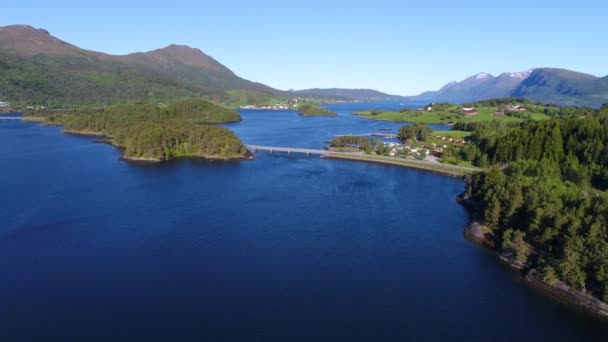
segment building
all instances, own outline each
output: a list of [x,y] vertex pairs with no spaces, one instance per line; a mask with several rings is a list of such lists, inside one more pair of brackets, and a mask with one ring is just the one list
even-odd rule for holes
[[10,107],[10,103],[8,102],[0,102],[0,108],[6,108]]
[[522,112],[527,110],[525,107],[517,105],[518,106],[508,105],[503,108],[504,111],[509,111],[514,112],[512,111]]
[[478,111],[474,108],[464,108],[463,107],[462,112],[465,116],[470,116],[478,114]]
[[496,112],[495,111],[494,116],[498,116],[503,117],[501,116],[506,116],[505,112],[499,111],[500,112]]

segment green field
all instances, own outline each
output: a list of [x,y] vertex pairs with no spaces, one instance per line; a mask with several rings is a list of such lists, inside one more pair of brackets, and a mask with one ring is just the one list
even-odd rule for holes
[[459,139],[463,139],[471,135],[471,132],[454,130],[444,131],[438,130],[434,130],[432,133],[433,136],[450,137],[450,138]]
[[[459,122],[478,122],[496,120],[507,122],[520,122],[526,120],[524,119],[508,116],[496,116],[493,114],[499,110],[497,107],[476,107],[479,113],[468,117],[456,111],[428,111],[388,112],[375,113],[371,111],[365,111],[354,113],[363,118],[367,119],[384,121],[403,122],[431,124],[445,124]],[[549,118],[540,109],[534,108],[527,112],[531,115],[531,120],[544,120]]]

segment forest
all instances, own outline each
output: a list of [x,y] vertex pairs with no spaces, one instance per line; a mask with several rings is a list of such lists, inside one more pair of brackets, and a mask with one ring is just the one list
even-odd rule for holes
[[242,117],[237,113],[199,99],[185,99],[168,106],[163,106],[141,103],[110,106],[102,110],[79,110],[53,114],[46,119],[46,123],[63,125],[66,132],[71,133],[106,135],[113,145],[124,147],[124,158],[129,159],[164,161],[179,157],[228,158],[241,158],[246,154],[246,149],[240,140],[230,130],[207,123],[216,123],[240,121]]
[[470,176],[464,198],[491,231],[492,240],[497,248],[525,267],[538,269],[546,283],[553,284],[561,280],[573,288],[608,302],[608,187],[608,105],[598,109],[580,108],[557,109],[563,114],[550,120],[525,122],[516,126],[499,129],[484,127],[474,131],[469,142],[461,151],[462,158],[482,167],[491,167],[487,173],[480,173]]

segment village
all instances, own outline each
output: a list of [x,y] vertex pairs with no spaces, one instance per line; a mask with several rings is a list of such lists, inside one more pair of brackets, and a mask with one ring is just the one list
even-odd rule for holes
[[447,151],[464,146],[467,142],[463,139],[457,139],[449,137],[437,135],[433,135],[429,142],[415,141],[409,140],[403,143],[395,142],[384,142],[384,145],[388,150],[387,156],[398,157],[406,157],[424,160],[430,160],[434,161],[438,158],[442,158]]
[[239,109],[258,110],[290,110],[297,109],[299,102],[303,100],[299,98],[295,98],[287,101],[272,105],[250,105],[240,106]]
[[9,102],[0,102],[0,113],[10,113],[11,111],[11,107]]

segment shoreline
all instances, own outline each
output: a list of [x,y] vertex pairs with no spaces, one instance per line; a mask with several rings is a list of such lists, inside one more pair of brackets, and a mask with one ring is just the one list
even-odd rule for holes
[[459,196],[457,201],[465,207],[471,216],[471,221],[464,230],[463,234],[466,240],[472,243],[489,250],[504,264],[512,270],[518,272],[527,285],[537,290],[543,295],[558,301],[584,313],[597,317],[601,319],[608,320],[608,304],[589,294],[581,292],[572,288],[561,280],[551,284],[544,281],[536,268],[529,268],[524,265],[516,263],[511,255],[498,250],[491,238],[491,232],[476,215],[469,205]]
[[252,159],[252,155],[248,150],[240,157],[228,157],[206,156],[183,156],[173,157],[167,160],[150,157],[133,157],[125,156],[124,153],[125,147],[114,143],[111,140],[111,136],[99,132],[66,130],[64,128],[61,133],[70,135],[94,137],[100,137],[105,139],[98,141],[98,143],[103,143],[115,147],[123,153],[119,160],[130,162],[146,164],[157,164],[182,159],[192,159],[208,161],[217,161],[232,162],[250,160]]
[[415,160],[400,159],[392,157],[376,156],[341,153],[327,153],[322,157],[330,159],[338,159],[372,163],[397,166],[419,170],[433,173],[454,178],[463,178],[467,175],[476,172],[481,172],[481,169],[471,169],[462,167],[439,164],[432,164],[427,162]]

